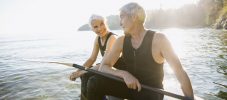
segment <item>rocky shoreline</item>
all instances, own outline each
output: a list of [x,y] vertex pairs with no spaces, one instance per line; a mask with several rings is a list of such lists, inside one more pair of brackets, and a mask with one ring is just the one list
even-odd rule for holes
[[218,29],[223,29],[227,30],[227,17],[225,16],[223,16],[220,21],[215,24],[215,28]]

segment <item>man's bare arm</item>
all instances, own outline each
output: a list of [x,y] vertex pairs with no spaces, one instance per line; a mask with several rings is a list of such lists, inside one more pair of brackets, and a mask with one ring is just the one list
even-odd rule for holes
[[111,35],[107,42],[106,46],[105,55],[103,56],[107,55],[108,55],[108,54],[112,48],[114,43],[115,43],[116,39],[117,38],[113,35]]
[[167,38],[166,38],[164,34],[157,34],[161,36],[157,36],[160,38],[161,45],[162,43],[161,52],[162,56],[164,57],[169,64],[173,70],[177,78],[181,85],[183,92],[185,96],[194,98],[192,86],[189,78],[187,74],[182,67],[181,63],[179,59],[175,53],[174,52],[173,48],[172,48],[170,43]]
[[118,73],[122,71],[113,70],[112,68],[114,64],[115,64],[119,57],[123,47],[123,41],[124,37],[121,37],[117,39],[113,46],[111,50],[109,50],[108,55],[104,56],[104,57],[103,59],[99,70],[103,72],[109,73],[119,77],[120,77],[122,76]]
[[117,39],[109,53],[109,54],[104,57],[99,70],[103,72],[111,74],[119,77],[123,79],[124,79],[125,82],[128,88],[134,89],[138,89],[139,92],[141,90],[141,86],[138,80],[132,75],[126,71],[114,69],[112,67],[116,62],[119,58],[120,54],[122,51],[123,47],[123,43],[124,37],[121,37]]

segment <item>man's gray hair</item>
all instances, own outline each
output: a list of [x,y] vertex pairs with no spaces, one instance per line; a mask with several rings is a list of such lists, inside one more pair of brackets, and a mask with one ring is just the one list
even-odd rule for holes
[[91,26],[92,21],[95,20],[100,20],[104,22],[105,24],[105,18],[99,15],[93,14],[89,19],[89,26]]
[[120,10],[120,11],[124,12],[130,16],[132,17],[133,16],[137,16],[142,23],[146,22],[145,21],[146,15],[144,10],[138,3],[132,2],[133,3],[129,3],[123,6]]

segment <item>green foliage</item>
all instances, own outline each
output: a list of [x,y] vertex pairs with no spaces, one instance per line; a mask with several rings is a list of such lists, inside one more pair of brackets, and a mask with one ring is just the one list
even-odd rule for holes
[[203,9],[202,9],[198,6],[194,4],[187,4],[189,5],[184,5],[184,6],[178,9],[174,9],[162,10],[163,9],[148,11],[147,15],[148,15],[146,24],[148,28],[149,27],[200,27],[205,26],[205,13]]
[[[197,4],[188,4],[183,6],[183,7],[176,9],[170,9],[164,10],[160,8],[155,10],[146,11],[147,15],[145,26],[147,28],[156,28],[175,27],[204,27],[213,25],[220,22],[223,18],[227,18],[227,0],[199,0]],[[120,29],[120,20],[118,15],[109,15],[111,16],[107,16],[107,23],[110,29],[112,30],[116,29]],[[84,25],[80,27],[79,30],[88,30],[90,29],[88,25]]]
[[205,10],[206,14],[206,22],[208,25],[212,25],[221,21],[222,19],[227,17],[226,15],[227,13],[227,0],[200,0],[198,3],[198,5],[202,7]]
[[221,91],[219,91],[217,95],[217,97],[219,97],[225,100],[227,99],[227,92]]

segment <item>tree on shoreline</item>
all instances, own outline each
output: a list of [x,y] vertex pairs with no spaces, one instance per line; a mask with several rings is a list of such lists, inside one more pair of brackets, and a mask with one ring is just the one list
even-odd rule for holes
[[[177,9],[166,9],[166,10],[159,8],[161,9],[150,10],[146,11],[147,15],[146,21],[145,24],[146,28],[159,28],[176,27],[189,28],[204,27],[211,26],[217,23],[222,23],[220,22],[224,19],[222,18],[227,18],[227,0],[200,0],[195,4],[187,4]],[[118,15],[111,15],[106,17],[107,19],[107,25],[108,23],[110,29],[112,30],[116,30],[121,29],[120,24],[120,20]],[[89,26],[85,24],[81,26],[78,30],[90,30]]]

